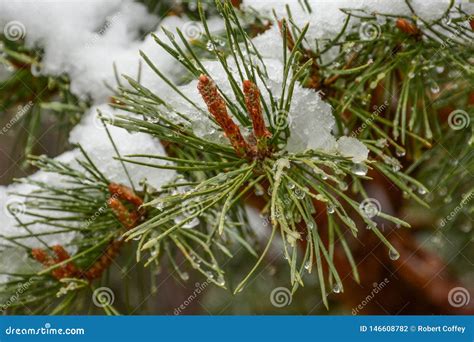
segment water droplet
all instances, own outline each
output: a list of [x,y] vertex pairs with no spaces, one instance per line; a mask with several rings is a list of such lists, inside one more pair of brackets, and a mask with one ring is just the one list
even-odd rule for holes
[[411,72],[408,73],[408,78],[413,79],[415,77],[415,73],[411,71]]
[[417,191],[420,195],[424,195],[428,192],[427,191],[424,187],[419,187],[417,190]]
[[341,293],[342,289],[342,286],[339,284],[335,284],[334,289],[333,287],[333,292],[337,294]]
[[289,183],[288,186],[289,189],[294,189],[295,188],[295,184],[293,183]]
[[386,146],[387,146],[387,140],[383,138],[381,138],[376,141],[376,146],[382,148]]
[[302,199],[305,197],[305,193],[302,189],[296,188],[294,192],[296,197],[301,200]]
[[391,248],[389,251],[389,258],[392,260],[398,260],[400,256],[399,252],[395,249]]
[[439,93],[440,89],[439,85],[437,83],[433,83],[430,88],[430,91],[434,94],[435,94]]
[[335,211],[335,210],[334,206],[330,205],[327,206],[327,211],[329,214],[333,214]]
[[31,66],[30,70],[31,74],[35,77],[39,77],[41,73],[41,69],[40,65],[36,64],[31,64]]
[[396,149],[395,153],[398,157],[402,157],[406,155],[406,151],[402,149]]
[[213,50],[214,52],[214,46],[212,42],[210,41],[208,42],[207,42],[206,46],[207,50],[212,52]]
[[310,230],[312,230],[314,227],[314,223],[310,222],[307,224],[307,228]]
[[189,280],[189,274],[186,272],[184,272],[180,274],[180,276],[183,281],[185,281]]
[[309,261],[305,263],[304,267],[307,271],[308,270],[311,268],[311,264]]
[[351,171],[355,174],[360,176],[364,176],[367,174],[368,170],[367,166],[363,164],[357,163],[353,165]]
[[338,184],[340,190],[345,191],[348,189],[348,186],[346,182],[340,182],[339,185]]
[[256,186],[255,191],[255,195],[258,196],[262,196],[264,193],[263,187],[259,186]]
[[216,281],[219,286],[224,286],[225,284],[225,280],[223,276],[221,274],[219,277],[218,275],[217,281]]

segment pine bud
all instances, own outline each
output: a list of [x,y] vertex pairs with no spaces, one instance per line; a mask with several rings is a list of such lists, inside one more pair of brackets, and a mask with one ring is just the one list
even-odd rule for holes
[[245,101],[248,113],[252,121],[254,134],[257,140],[258,151],[261,153],[265,153],[267,148],[266,140],[272,136],[266,127],[265,122],[263,116],[262,109],[260,101],[260,92],[257,86],[253,82],[249,80],[245,80],[243,83],[243,90],[245,97]]
[[50,258],[44,250],[38,248],[34,248],[31,250],[31,254],[34,259],[40,263],[46,266],[48,266],[50,261]]
[[409,35],[414,36],[418,35],[420,32],[419,30],[414,23],[410,22],[405,19],[399,18],[396,22],[396,27],[401,31]]
[[199,76],[198,89],[203,99],[207,106],[209,111],[215,119],[220,127],[222,128],[238,156],[243,157],[249,154],[251,150],[249,146],[243,137],[238,126],[234,122],[227,112],[227,108],[225,102],[219,93],[213,81],[206,75]]
[[132,228],[136,225],[135,218],[137,217],[131,215],[129,211],[123,203],[119,200],[116,198],[112,197],[108,199],[107,204],[111,209],[117,218],[118,220],[127,230]]
[[109,191],[110,194],[115,197],[118,197],[129,202],[138,208],[139,207],[143,205],[143,200],[138,196],[134,193],[132,189],[124,185],[115,183],[110,183],[108,187]]

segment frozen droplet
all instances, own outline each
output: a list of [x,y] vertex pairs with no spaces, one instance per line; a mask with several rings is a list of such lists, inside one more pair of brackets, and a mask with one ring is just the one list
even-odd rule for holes
[[360,176],[364,176],[367,174],[368,170],[367,166],[364,164],[357,163],[353,165],[351,171],[355,174]]
[[400,256],[399,252],[395,249],[391,248],[389,251],[389,258],[392,260],[398,260]]

